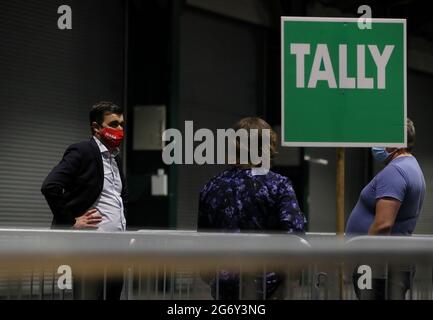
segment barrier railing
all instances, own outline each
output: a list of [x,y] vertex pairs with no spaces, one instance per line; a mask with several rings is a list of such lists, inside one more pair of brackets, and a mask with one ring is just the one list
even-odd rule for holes
[[[204,274],[215,280],[214,296],[220,297],[221,283],[221,270],[227,270],[238,276],[238,299],[340,299],[342,287],[344,299],[356,299],[352,275],[358,265],[368,265],[374,269],[403,264],[413,266],[415,271],[406,299],[432,299],[433,237],[425,236],[403,237],[361,237],[345,240],[330,234],[307,234],[302,236],[281,234],[243,234],[205,233],[190,231],[146,230],[134,232],[110,233],[83,231],[0,229],[0,299],[72,299],[74,288],[64,288],[59,283],[66,276],[58,270],[60,266],[70,266],[73,276],[79,275],[83,278],[95,276],[106,279],[114,274],[107,275],[107,269],[115,270],[125,278],[122,299],[212,299],[211,291]],[[273,272],[280,276],[280,293],[268,296],[268,287],[273,283],[267,278]]]

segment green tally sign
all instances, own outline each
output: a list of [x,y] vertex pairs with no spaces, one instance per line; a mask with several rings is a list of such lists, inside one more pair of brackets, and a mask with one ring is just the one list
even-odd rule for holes
[[406,146],[406,19],[372,19],[371,29],[360,29],[356,18],[326,18],[282,17],[281,23],[282,71],[282,145],[287,146],[362,147],[380,146],[399,147]]

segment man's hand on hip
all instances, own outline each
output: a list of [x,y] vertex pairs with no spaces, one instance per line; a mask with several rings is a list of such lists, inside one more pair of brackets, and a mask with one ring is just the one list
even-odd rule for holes
[[76,221],[73,227],[73,229],[97,229],[99,224],[102,220],[102,216],[100,214],[97,209],[93,208],[87,211],[81,216],[75,218]]

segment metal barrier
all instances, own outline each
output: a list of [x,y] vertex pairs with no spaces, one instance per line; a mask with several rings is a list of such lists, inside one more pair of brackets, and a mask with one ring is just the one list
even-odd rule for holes
[[125,280],[121,299],[212,299],[209,286],[203,280],[203,271],[211,272],[216,279],[218,293],[218,278],[220,269],[236,267],[239,278],[239,299],[251,299],[254,295],[251,274],[262,273],[261,294],[258,299],[266,298],[266,273],[274,270],[284,275],[282,285],[283,291],[277,299],[356,299],[352,278],[354,267],[362,263],[368,265],[404,263],[416,265],[416,275],[406,299],[432,299],[433,237],[425,236],[403,237],[357,237],[347,241],[332,234],[307,234],[302,237],[282,234],[242,234],[204,233],[189,231],[145,230],[134,232],[110,233],[83,231],[0,229],[0,299],[73,299],[73,289],[62,289],[57,285],[61,275],[56,271],[61,264],[74,266],[73,273],[84,268],[90,274],[96,274],[107,279],[106,267],[121,269]]

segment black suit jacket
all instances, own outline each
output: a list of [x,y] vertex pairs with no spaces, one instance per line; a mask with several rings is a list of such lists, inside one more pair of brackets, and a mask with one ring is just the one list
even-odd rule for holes
[[[88,141],[82,142],[69,146],[65,152],[62,159],[57,166],[53,168],[43,183],[41,190],[46,199],[53,214],[52,228],[70,228],[75,222],[75,218],[84,214],[95,202],[99,196],[103,188],[104,177],[102,157],[100,150],[93,138]],[[120,156],[116,156],[116,160],[119,170],[122,183],[122,196],[126,217],[127,197],[127,190],[126,183],[121,163]]]

